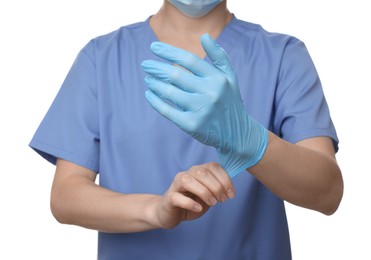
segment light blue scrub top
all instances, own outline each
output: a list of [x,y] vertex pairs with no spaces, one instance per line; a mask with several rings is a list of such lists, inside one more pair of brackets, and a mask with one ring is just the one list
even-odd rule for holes
[[[159,59],[149,51],[150,43],[157,40],[147,21],[123,27],[109,34],[93,39],[80,52],[51,107],[29,145],[52,163],[61,158],[98,172],[100,185],[121,193],[141,193],[164,194],[176,174],[195,165],[218,160],[215,149],[199,143],[151,108],[144,96],[146,88],[143,80],[145,76],[140,65],[144,59]],[[183,223],[171,230],[154,230],[146,232],[123,234],[110,234],[99,232],[98,254],[100,259],[140,259],[183,260],[202,259],[223,260],[227,259],[284,260],[291,259],[289,234],[283,201],[275,196],[246,171],[232,178],[237,197],[212,207],[201,219]],[[294,143],[303,139],[318,136],[328,136],[333,139],[336,151],[338,141],[317,73],[304,44],[291,36],[266,32],[261,26],[242,21],[234,17],[216,41],[226,50],[237,74],[241,93],[247,112],[271,131],[288,141]]]

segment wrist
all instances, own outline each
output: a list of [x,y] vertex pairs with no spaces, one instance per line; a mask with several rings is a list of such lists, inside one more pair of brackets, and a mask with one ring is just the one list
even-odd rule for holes
[[268,141],[269,131],[263,126],[258,122],[252,118],[250,116],[246,115],[243,120],[243,130],[236,126],[235,131],[235,137],[229,140],[242,140],[239,142],[232,142],[228,145],[232,145],[227,149],[225,149],[226,146],[217,148],[218,155],[220,160],[221,164],[227,172],[231,178],[260,162],[264,155],[266,151],[268,145]]
[[143,212],[143,216],[144,220],[150,228],[150,229],[154,229],[163,228],[162,224],[161,223],[159,213],[159,209],[161,198],[162,197],[158,195],[154,195],[149,199],[148,203]]
[[266,151],[268,145],[269,137],[269,131],[263,126],[252,118],[250,118],[252,127],[250,128],[250,132],[254,133],[254,134],[250,136],[250,140],[247,141],[248,145],[246,169],[247,169],[255,165],[260,162],[260,161],[263,157]]

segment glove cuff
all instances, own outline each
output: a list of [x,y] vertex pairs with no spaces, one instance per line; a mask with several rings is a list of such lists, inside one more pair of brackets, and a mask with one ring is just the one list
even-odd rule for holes
[[[246,135],[250,135],[247,139],[249,143],[243,145],[247,145],[250,149],[250,154],[243,153],[237,154],[230,150],[227,154],[218,149],[218,154],[222,165],[228,174],[231,178],[251,167],[258,163],[263,157],[267,147],[268,143],[268,130],[259,123],[250,117],[250,125],[251,127]],[[253,155],[251,153],[251,147],[255,147]]]

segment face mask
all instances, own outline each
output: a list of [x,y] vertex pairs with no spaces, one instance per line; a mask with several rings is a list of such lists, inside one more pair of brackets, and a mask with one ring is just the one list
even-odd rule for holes
[[195,18],[204,16],[205,15],[211,11],[215,6],[219,4],[223,0],[167,0],[172,4],[180,11],[184,14],[191,17]]

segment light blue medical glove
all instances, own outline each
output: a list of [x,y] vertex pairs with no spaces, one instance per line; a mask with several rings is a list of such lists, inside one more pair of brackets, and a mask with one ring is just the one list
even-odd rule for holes
[[241,99],[236,75],[224,50],[216,44],[214,40],[207,34],[201,37],[202,45],[206,53],[214,64],[210,64],[191,53],[164,43],[158,42],[152,43],[151,48],[152,52],[163,59],[178,66],[167,63],[151,60],[143,61],[142,66],[143,70],[150,75],[145,78],[148,89],[145,94],[152,107],[165,117],[202,143],[216,147],[221,165],[231,177],[256,164],[263,157],[268,141],[268,131],[260,124],[247,114]]

